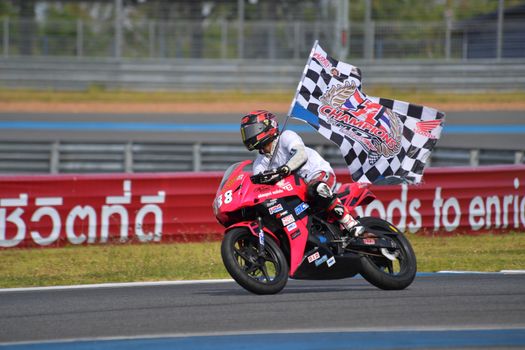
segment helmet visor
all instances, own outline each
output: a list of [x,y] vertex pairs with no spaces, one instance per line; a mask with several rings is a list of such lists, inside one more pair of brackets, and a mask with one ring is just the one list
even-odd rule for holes
[[253,124],[243,125],[241,128],[241,133],[243,141],[246,141],[252,139],[256,140],[258,135],[265,131],[267,127],[264,125],[260,123],[257,123]]

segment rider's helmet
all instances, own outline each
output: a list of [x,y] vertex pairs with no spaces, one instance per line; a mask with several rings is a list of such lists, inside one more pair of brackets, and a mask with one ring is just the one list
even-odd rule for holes
[[274,114],[265,110],[255,110],[242,117],[240,127],[242,140],[244,144],[249,151],[260,150],[266,145],[276,139],[279,134],[279,129],[277,120]]

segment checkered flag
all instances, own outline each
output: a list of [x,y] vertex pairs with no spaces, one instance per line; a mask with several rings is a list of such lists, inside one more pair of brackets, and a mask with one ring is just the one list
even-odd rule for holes
[[336,60],[328,55],[316,42],[310,55],[289,112],[289,116],[306,122],[316,129],[319,133],[339,146],[354,181],[372,183],[420,183],[426,161],[440,136],[444,122],[444,114],[434,109],[401,101],[367,96],[362,90],[360,69],[349,64]]

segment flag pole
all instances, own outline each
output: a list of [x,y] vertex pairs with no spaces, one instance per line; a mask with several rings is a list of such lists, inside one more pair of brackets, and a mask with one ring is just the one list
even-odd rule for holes
[[[286,128],[294,106],[296,100],[300,90],[300,88],[305,77],[314,53],[318,45],[318,40],[315,40],[314,44],[312,48],[306,64],[303,70],[302,75],[297,87],[290,107],[285,119],[280,133],[284,132]],[[269,163],[268,168],[271,168],[275,155],[274,151],[271,158]],[[276,145],[275,149],[277,149],[279,144],[280,138],[279,138]]]

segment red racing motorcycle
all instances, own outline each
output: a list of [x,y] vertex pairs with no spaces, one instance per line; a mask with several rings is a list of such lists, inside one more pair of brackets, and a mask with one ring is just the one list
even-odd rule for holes
[[[226,228],[221,247],[221,256],[226,269],[235,281],[245,289],[256,294],[272,294],[280,292],[285,286],[288,279],[315,279],[319,280],[348,278],[360,274],[369,282],[379,288],[387,290],[400,290],[410,285],[416,276],[416,257],[408,239],[395,227],[387,221],[374,217],[362,217],[357,219],[366,231],[358,237],[349,237],[343,233],[337,221],[323,210],[316,210],[312,204],[307,202],[307,186],[300,176],[291,174],[273,185],[264,183],[276,173],[268,172],[251,176],[252,162],[248,160],[231,165],[226,171],[219,186],[213,206],[216,219]],[[366,184],[353,183],[341,185],[337,193],[345,206],[352,210],[358,206],[370,203],[375,198]]]

